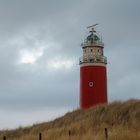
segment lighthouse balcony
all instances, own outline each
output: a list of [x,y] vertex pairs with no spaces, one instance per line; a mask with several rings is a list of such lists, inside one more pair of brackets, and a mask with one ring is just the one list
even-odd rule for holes
[[83,57],[83,56],[79,58],[79,64],[88,63],[102,63],[107,64],[107,57],[103,56],[89,57]]
[[95,41],[97,42],[85,42],[80,45],[84,48],[85,47],[91,46],[90,47],[94,46],[93,47],[97,46],[102,47],[105,45],[100,41]]

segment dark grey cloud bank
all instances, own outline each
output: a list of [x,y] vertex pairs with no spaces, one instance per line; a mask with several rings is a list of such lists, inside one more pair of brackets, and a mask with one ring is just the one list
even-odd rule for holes
[[[0,118],[0,124],[1,128],[9,127],[10,128],[20,125],[31,124],[32,122],[43,121],[56,116],[59,114],[79,106],[79,73],[78,58],[83,54],[79,44],[84,40],[86,32],[86,26],[96,23],[96,22],[100,24],[97,28],[102,35],[105,45],[105,54],[108,58],[108,88],[109,100],[125,100],[129,98],[140,98],[140,85],[139,87],[140,79],[140,28],[139,29],[140,21],[139,15],[140,11],[139,7],[140,3],[138,0],[116,0],[103,1],[101,0],[78,0],[74,1],[64,0],[29,0],[20,1],[18,0],[1,0],[0,3],[0,75],[0,109],[3,114]],[[7,115],[12,115],[12,121],[8,121]],[[44,118],[41,117],[43,114]],[[6,123],[7,121],[11,124]]]

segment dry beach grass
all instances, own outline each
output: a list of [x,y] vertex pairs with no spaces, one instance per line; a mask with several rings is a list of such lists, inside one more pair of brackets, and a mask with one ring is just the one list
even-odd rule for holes
[[32,127],[20,128],[19,128],[15,130],[9,130],[1,131],[0,136],[1,140],[4,135],[6,135],[8,139],[12,140],[38,140],[38,135],[41,131],[42,135],[42,140],[105,140],[105,137],[104,128],[108,128],[108,140],[140,140],[140,100],[132,99],[124,102],[119,101],[113,102],[107,105],[101,105],[85,110],[79,110],[79,109],[72,112],[70,112],[61,117],[54,120],[54,121],[38,124],[33,125]]

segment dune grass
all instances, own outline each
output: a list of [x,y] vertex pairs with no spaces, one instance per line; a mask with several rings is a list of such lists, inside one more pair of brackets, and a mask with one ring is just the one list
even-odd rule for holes
[[69,112],[63,116],[54,120],[54,121],[38,124],[33,125],[32,127],[20,128],[19,128],[15,130],[9,130],[1,131],[0,134],[0,138],[2,138],[5,134],[9,140],[38,140],[38,135],[41,131],[42,135],[42,140],[105,140],[105,130],[103,129],[107,128],[108,130],[108,140],[140,140],[140,100],[132,99],[124,102],[119,101],[113,102],[107,105],[100,105],[96,107],[85,110],[81,110],[79,109],[72,112]]

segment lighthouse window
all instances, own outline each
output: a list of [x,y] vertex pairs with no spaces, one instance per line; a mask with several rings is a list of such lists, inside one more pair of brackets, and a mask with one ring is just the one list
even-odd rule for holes
[[91,52],[93,52],[93,49],[91,49]]

